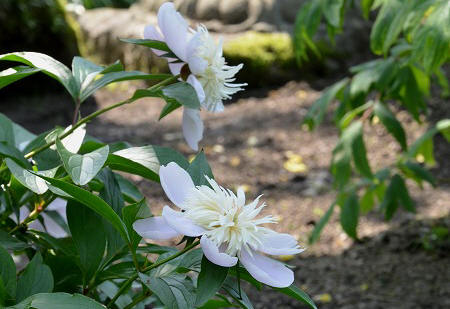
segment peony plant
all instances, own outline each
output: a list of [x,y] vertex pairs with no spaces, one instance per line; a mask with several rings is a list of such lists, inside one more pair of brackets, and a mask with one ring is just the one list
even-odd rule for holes
[[[167,59],[171,74],[150,74],[138,71],[126,71],[119,61],[104,67],[80,57],[74,57],[71,69],[45,54],[30,52],[16,52],[0,55],[0,61],[10,64],[20,63],[0,72],[0,89],[30,75],[43,73],[56,80],[67,90],[75,105],[72,124],[35,135],[0,113],[0,306],[8,308],[64,309],[69,308],[181,308],[216,308],[235,307],[252,308],[252,304],[241,286],[241,280],[259,290],[266,285],[315,309],[313,301],[295,285],[293,268],[273,258],[279,255],[294,255],[304,250],[293,236],[273,231],[268,227],[277,222],[270,216],[258,216],[265,206],[259,197],[248,203],[242,189],[235,193],[217,184],[203,152],[199,151],[191,162],[175,150],[154,145],[133,146],[126,142],[104,143],[88,135],[89,122],[104,113],[128,104],[138,104],[139,99],[147,97],[160,98],[166,102],[159,118],[165,117],[178,108],[183,107],[183,133],[188,145],[196,152],[203,135],[203,126],[199,112],[202,108],[215,113],[224,110],[223,102],[247,84],[235,84],[234,76],[243,66],[228,66],[222,54],[222,43],[214,39],[202,25],[192,30],[170,2],[162,5],[158,13],[158,29],[153,24],[145,28],[144,39],[128,39],[124,41],[149,47],[156,54]],[[129,98],[82,117],[83,102],[98,90],[111,83],[138,79],[153,81],[152,86],[138,90]],[[160,216],[152,212],[151,204],[129,178],[130,173],[160,184],[168,198],[180,211],[165,206]]]

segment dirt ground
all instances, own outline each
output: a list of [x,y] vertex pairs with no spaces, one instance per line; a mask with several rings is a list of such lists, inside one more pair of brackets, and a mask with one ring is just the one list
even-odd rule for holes
[[[297,284],[314,298],[319,308],[450,308],[450,250],[449,238],[435,239],[436,234],[448,232],[450,225],[450,147],[439,137],[435,139],[437,166],[432,170],[440,184],[436,189],[427,186],[422,190],[413,184],[409,184],[417,206],[417,214],[406,213],[400,210],[390,222],[383,221],[382,215],[375,211],[361,218],[358,228],[359,242],[350,240],[340,228],[338,209],[324,230],[319,242],[311,246],[307,246],[308,235],[334,199],[335,194],[331,186],[331,176],[328,170],[332,150],[338,138],[338,132],[329,119],[314,132],[304,130],[300,123],[313,101],[321,94],[303,82],[291,82],[278,89],[250,91],[248,98],[242,98],[227,106],[225,112],[220,114],[204,114],[205,130],[202,145],[217,180],[223,185],[232,188],[243,185],[250,200],[261,193],[268,206],[264,211],[277,217],[280,223],[275,229],[294,234],[308,249],[303,253],[288,261],[295,269]],[[107,142],[126,140],[136,145],[155,144],[173,147],[188,156],[193,155],[184,142],[181,132],[181,112],[177,111],[161,121],[156,120],[164,102],[147,99],[105,114],[88,126],[88,133]],[[50,95],[31,102],[15,101],[14,110],[8,102],[0,104],[0,110],[34,132],[50,128],[55,124],[67,125],[70,118],[70,103],[66,96]],[[399,147],[379,124],[365,124],[365,139],[372,169],[393,163]],[[270,290],[261,293],[248,288],[248,293],[256,308],[303,308],[301,304]],[[101,91],[81,109],[84,114],[129,97],[135,88],[129,85]],[[133,177],[149,199],[153,213],[158,214],[166,201],[162,191],[158,186],[139,177]],[[418,125],[400,110],[399,117],[404,121],[410,143],[426,129],[426,125]],[[302,160],[308,171],[294,173],[285,168],[285,163],[292,157]],[[448,112],[448,102],[438,101],[432,103],[438,110]]]

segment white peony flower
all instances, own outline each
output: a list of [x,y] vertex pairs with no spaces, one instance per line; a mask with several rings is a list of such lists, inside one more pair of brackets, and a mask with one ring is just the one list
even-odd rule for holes
[[263,224],[276,222],[271,216],[256,218],[265,205],[259,203],[259,197],[249,204],[245,204],[245,195],[242,189],[237,190],[237,196],[231,191],[220,186],[213,180],[206,177],[211,187],[207,186],[195,186],[191,178],[187,172],[175,163],[171,162],[166,166],[161,166],[160,171],[161,184],[166,194],[171,201],[183,211],[176,211],[168,206],[164,207],[161,217],[154,217],[137,220],[133,225],[136,232],[143,237],[158,240],[168,239],[181,235],[193,237],[200,237],[200,244],[206,258],[215,264],[226,267],[234,266],[239,260],[252,276],[259,281],[273,287],[286,287],[291,285],[294,279],[294,273],[282,263],[260,254],[260,252],[272,255],[287,255],[300,253],[304,250],[299,247],[295,238],[288,234],[282,234],[261,226]]
[[[222,40],[218,43],[212,38],[206,28],[202,25],[197,26],[197,30],[191,29],[185,19],[175,9],[173,3],[165,2],[158,11],[158,21],[159,29],[151,25],[147,26],[144,31],[144,39],[164,41],[179,59],[168,58],[170,71],[175,75],[181,74],[186,80],[196,91],[202,107],[212,112],[220,112],[224,110],[223,100],[230,99],[233,94],[244,89],[240,88],[248,84],[233,84],[235,74],[241,69],[243,65],[233,66],[228,66],[223,56],[222,47]],[[203,125],[197,111],[185,108],[183,116],[183,133],[190,147],[197,151],[199,142],[202,138],[203,132]],[[166,52],[153,50],[157,55],[161,56]]]

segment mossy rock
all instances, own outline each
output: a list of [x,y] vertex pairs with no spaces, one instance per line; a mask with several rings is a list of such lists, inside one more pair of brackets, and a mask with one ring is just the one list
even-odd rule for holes
[[229,40],[224,45],[224,56],[229,64],[234,65],[244,63],[244,68],[239,74],[239,79],[248,83],[252,86],[260,86],[266,84],[269,78],[272,81],[281,79],[285,80],[290,78],[293,72],[297,68],[292,40],[287,33],[268,33],[249,32]]
[[241,82],[246,82],[253,87],[282,84],[289,80],[304,78],[305,75],[312,76],[319,74],[326,69],[325,59],[339,56],[329,44],[325,42],[318,42],[317,45],[320,56],[319,57],[311,53],[308,61],[299,66],[296,60],[292,38],[288,33],[264,33],[251,31],[227,40],[224,45],[224,56],[230,65],[244,64],[244,69],[238,73],[238,80]]

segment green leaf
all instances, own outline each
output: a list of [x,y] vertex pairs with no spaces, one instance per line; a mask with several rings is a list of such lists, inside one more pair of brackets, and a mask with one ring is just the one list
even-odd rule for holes
[[341,211],[340,218],[341,224],[345,232],[352,238],[357,239],[357,229],[359,214],[359,204],[357,195],[353,192],[345,201],[341,207]]
[[175,101],[171,100],[168,101],[167,101],[159,116],[159,120],[163,119],[166,116],[183,105]]
[[200,104],[197,93],[191,85],[185,82],[179,82],[167,86],[162,89],[163,95],[167,98],[175,100],[178,103],[186,107],[193,109],[200,109]]
[[7,295],[3,300],[0,292],[0,305],[4,304],[11,300],[15,298],[16,294],[16,267],[14,262],[12,258],[8,252],[0,245],[0,279],[2,286],[0,284],[0,290],[4,289]]
[[436,129],[441,133],[448,142],[450,142],[450,119],[443,119],[439,121],[438,121],[436,125]]
[[299,65],[304,60],[308,60],[308,53],[311,51],[320,58],[320,53],[317,47],[313,41],[313,37],[317,31],[320,24],[321,19],[322,15],[322,11],[320,1],[306,1],[299,9],[296,17],[294,29],[294,40],[293,40],[296,59]]
[[114,174],[115,177],[117,182],[118,183],[123,196],[126,202],[131,203],[135,203],[143,199],[144,197],[137,187],[130,181],[119,174]]
[[343,14],[345,1],[343,0],[322,0],[320,1],[321,3],[322,11],[327,21],[332,27],[336,28],[340,28],[343,23]]
[[431,173],[422,166],[420,164],[411,161],[405,162],[402,167],[407,169],[407,173],[405,174],[410,175],[410,172],[414,178],[420,185],[422,181],[426,181],[429,183],[434,187],[436,186],[436,183],[434,178]]
[[362,0],[361,3],[361,9],[363,13],[364,18],[367,19],[369,18],[369,16],[374,0]]
[[195,289],[191,281],[186,279],[186,276],[174,273],[170,273],[169,275],[159,277],[157,276],[148,276],[143,274],[139,274],[140,280],[157,296],[167,309],[174,309],[195,308],[195,296],[194,291]]
[[130,236],[132,246],[135,250],[142,237],[137,234],[133,228],[133,224],[136,220],[141,219],[147,218],[151,216],[150,208],[148,206],[144,198],[141,201],[133,204],[128,205],[122,209],[123,219],[127,228],[128,232]]
[[386,220],[390,220],[400,204],[408,211],[415,212],[415,207],[413,202],[410,197],[404,181],[400,175],[396,174],[391,179],[391,181],[386,191],[385,196],[380,207],[382,209],[385,211],[385,216]]
[[29,246],[28,244],[19,240],[15,238],[5,231],[1,230],[0,231],[0,246],[8,250],[17,251],[15,250],[19,251],[28,248]]
[[334,201],[327,211],[321,218],[317,224],[315,226],[309,238],[309,243],[312,244],[316,242],[319,238],[324,227],[328,222],[330,219],[332,214],[333,214],[336,203]]
[[191,177],[193,181],[196,186],[206,185],[210,185],[209,184],[205,176],[207,176],[212,179],[214,179],[211,169],[206,159],[206,157],[203,151],[200,151],[195,158],[191,163],[187,171]]
[[15,139],[13,127],[13,123],[9,118],[4,115],[0,113],[0,142],[4,142],[9,146],[14,147],[15,145]]
[[165,42],[155,40],[139,39],[120,39],[122,42],[129,43],[137,45],[145,46],[151,48],[167,52],[171,52],[169,48]]
[[37,68],[33,68],[26,66],[18,66],[4,70],[0,72],[0,89],[1,89],[10,84],[21,79],[31,75],[40,71],[42,71],[41,70]]
[[240,287],[240,286],[237,281],[230,278],[227,278],[222,288],[239,304],[241,308],[249,309],[253,309],[254,308],[250,300],[246,294]]
[[104,69],[103,67],[95,64],[84,58],[76,56],[72,61],[72,70],[74,78],[78,85],[80,89],[84,88],[86,83],[90,83],[95,77],[99,73]]
[[12,307],[7,307],[10,309],[26,309],[30,308],[37,309],[78,309],[82,308],[91,309],[104,309],[105,307],[92,299],[88,297],[79,294],[55,293],[42,293],[31,296],[19,304]]
[[365,177],[372,178],[373,176],[372,172],[367,159],[365,144],[362,136],[363,132],[362,127],[362,122],[356,122],[347,128],[348,132],[343,133],[342,140],[348,137],[351,144],[352,152],[355,166],[358,171]]
[[420,61],[427,72],[430,73],[434,71],[448,60],[448,56],[450,53],[450,33],[449,29],[450,15],[450,2],[443,0],[445,1],[431,1],[431,5],[428,9],[431,13],[420,21],[421,25],[414,33],[413,31],[411,40],[413,47],[412,59]]
[[[400,19],[405,17],[405,13],[402,9],[402,1],[398,0],[391,0],[389,1],[384,1],[382,6],[378,14],[375,22],[372,28],[370,37],[371,41],[371,48],[374,53],[378,55],[382,54],[385,50],[384,49],[384,43],[387,39],[390,30],[397,30],[397,23],[393,24],[394,20],[399,12],[402,15],[396,18]],[[393,35],[397,36],[398,34],[396,31]],[[391,43],[392,39],[387,42]]]
[[42,177],[53,186],[63,191],[69,195],[74,199],[95,211],[101,216],[111,223],[119,232],[124,240],[128,242],[128,234],[126,228],[124,224],[120,218],[114,211],[104,200],[88,191],[87,191],[76,186],[63,181],[42,176]]
[[368,101],[368,102],[348,112],[343,116],[339,122],[339,127],[343,130],[348,127],[355,117],[368,109],[374,105],[373,101]]
[[371,188],[367,188],[367,189],[363,196],[361,197],[360,202],[361,211],[362,213],[366,213],[373,209],[374,203],[374,192]]
[[32,260],[28,264],[18,280],[17,285],[16,299],[18,303],[19,302],[30,296],[38,293],[42,293],[51,292],[53,289],[53,278],[52,273],[49,267],[43,263],[42,257],[39,252],[34,255]]
[[22,153],[17,149],[11,146],[10,146],[3,142],[0,142],[0,156],[3,157],[7,157],[13,160],[17,163],[21,165],[23,167],[29,168],[31,167],[29,163],[24,157]]
[[143,72],[137,71],[122,71],[120,72],[112,72],[104,74],[101,77],[94,80],[82,89],[80,96],[80,102],[82,102],[99,89],[102,88],[111,83],[132,80],[161,80],[173,76],[168,74],[148,74]]
[[377,102],[374,107],[374,111],[375,115],[379,118],[389,133],[391,133],[394,137],[399,143],[403,151],[407,150],[406,134],[400,122],[396,118],[395,116],[389,109],[386,105],[380,102]]
[[65,65],[49,56],[40,53],[30,52],[16,52],[12,53],[0,55],[0,60],[14,61],[22,63],[34,68],[39,69],[44,73],[55,79],[61,83],[71,95],[75,99],[78,95],[79,90],[76,82],[69,68],[68,69]]
[[66,149],[58,138],[56,141],[57,150],[60,156],[63,163],[64,167],[71,178],[76,184],[81,185],[85,185],[94,178],[101,169],[106,161],[108,157],[109,151],[109,146],[107,145],[101,148],[89,153],[83,155],[77,154],[72,153]]
[[314,309],[318,309],[317,308],[312,299],[304,292],[298,288],[294,285],[284,288],[273,288],[276,290],[291,297],[304,303],[310,307]]
[[150,146],[136,147],[121,150],[109,155],[107,163],[112,169],[127,172],[133,174],[139,175],[145,178],[155,181],[159,181],[159,177],[158,175],[160,166],[165,165],[171,162],[175,162],[186,170],[190,163],[178,152],[170,148],[154,146],[148,145]]
[[349,80],[347,78],[340,81],[325,89],[321,97],[313,103],[303,121],[303,123],[307,124],[310,129],[312,130],[322,122],[326,111],[329,105],[332,101],[344,87],[348,84]]
[[203,256],[201,264],[201,270],[198,277],[197,284],[196,306],[200,306],[204,304],[218,292],[226,278],[228,273],[229,268],[219,266],[210,262],[207,258]]
[[41,194],[45,193],[48,189],[47,182],[37,175],[42,175],[52,177],[56,174],[57,168],[49,170],[44,171],[40,171],[33,173],[23,168],[10,159],[8,157],[5,161],[9,169],[14,176],[21,184],[37,194]]
[[79,265],[83,272],[83,278],[84,284],[88,284],[90,280],[99,267],[105,252],[106,242],[106,237],[102,222],[95,212],[76,201],[71,200],[68,201],[66,210],[68,223],[72,237],[77,249],[79,256]]

